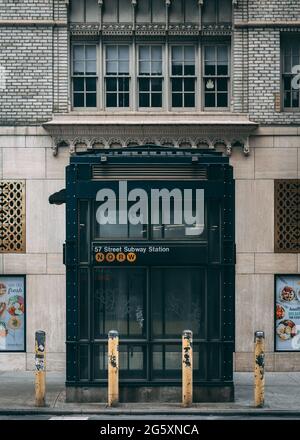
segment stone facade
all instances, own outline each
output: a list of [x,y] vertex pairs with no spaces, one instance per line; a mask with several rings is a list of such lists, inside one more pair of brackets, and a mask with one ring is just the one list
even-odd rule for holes
[[[16,274],[23,273],[27,275],[27,354],[0,354],[0,369],[33,369],[34,331],[43,326],[48,336],[48,369],[65,369],[65,273],[62,261],[62,247],[64,240],[65,206],[50,206],[47,199],[50,194],[64,187],[65,169],[70,157],[69,148],[59,145],[56,157],[52,151],[56,141],[42,124],[56,117],[65,116],[71,109],[69,70],[69,38],[67,17],[68,5],[66,0],[30,0],[22,1],[0,0],[0,65],[5,71],[5,87],[0,89],[0,179],[22,179],[26,181],[26,254],[0,254],[0,274]],[[291,273],[300,272],[300,256],[296,254],[274,254],[274,178],[300,178],[300,111],[290,112],[278,111],[274,103],[281,93],[280,46],[281,34],[287,32],[300,32],[300,5],[291,0],[238,0],[234,8],[234,20],[232,34],[232,92],[231,112],[216,114],[221,121],[229,115],[234,119],[241,115],[258,125],[256,131],[249,132],[247,142],[251,153],[246,157],[240,148],[232,147],[231,158],[236,180],[236,233],[237,255],[236,280],[236,346],[235,367],[237,371],[252,371],[254,330],[266,331],[267,357],[268,371],[299,371],[300,353],[274,353],[273,311],[274,307],[274,274],[278,272]],[[72,138],[83,149],[84,134],[76,121],[88,117],[72,110],[69,115],[77,117],[69,128],[72,137],[58,125],[56,136],[61,140]],[[130,136],[126,136],[127,141],[141,143],[150,139],[146,128],[141,128],[141,116],[133,115],[137,122],[136,128],[130,121]],[[167,123],[159,138],[180,144],[171,125]],[[102,146],[107,148],[121,141],[114,127]],[[101,128],[96,125],[99,144],[107,127]],[[160,114],[153,113],[153,124],[157,132]],[[90,29],[81,29],[82,35],[89,35]],[[119,114],[109,114],[118,123]],[[198,118],[208,118],[203,114],[197,114]],[[216,35],[221,39],[220,31],[216,29]],[[97,27],[92,32],[101,33]],[[216,149],[224,148],[215,144]]]

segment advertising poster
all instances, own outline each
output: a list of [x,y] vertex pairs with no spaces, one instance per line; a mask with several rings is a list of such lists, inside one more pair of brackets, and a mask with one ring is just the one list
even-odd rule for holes
[[275,303],[276,307],[275,314],[276,312],[275,321],[275,347],[277,351],[300,351],[300,275],[276,275],[275,280]]
[[0,351],[25,351],[25,278],[22,276],[1,276],[0,279]]

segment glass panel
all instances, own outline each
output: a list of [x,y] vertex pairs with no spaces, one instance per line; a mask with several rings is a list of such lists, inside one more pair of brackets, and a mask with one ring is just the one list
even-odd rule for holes
[[86,91],[91,92],[97,91],[96,90],[96,78],[86,78]]
[[177,92],[184,90],[183,89],[183,80],[181,79],[172,79],[172,91]]
[[203,269],[199,268],[194,268],[178,267],[176,268],[154,268],[151,275],[152,311],[152,332],[155,337],[171,337],[180,338],[183,330],[187,328],[192,330],[195,337],[205,337],[205,273]]
[[151,89],[152,91],[161,92],[162,90],[162,80],[160,79],[151,79]]
[[89,378],[89,369],[88,346],[86,345],[81,345],[79,348],[79,372],[80,380],[88,380]]
[[110,75],[117,75],[118,71],[118,65],[117,61],[108,61],[106,64],[107,74]]
[[297,91],[292,91],[292,107],[299,107],[299,92]]
[[216,80],[217,84],[217,90],[220,91],[226,91],[227,93],[228,89],[228,82],[227,78],[221,78],[223,79],[218,79]]
[[213,93],[205,93],[205,107],[215,107],[216,103],[215,105],[215,94]]
[[107,60],[117,60],[118,58],[118,50],[117,46],[106,46],[106,56]]
[[88,201],[80,201],[79,204],[79,248],[80,262],[88,262],[89,258],[88,259],[89,253],[89,232],[88,234],[89,228],[89,211],[88,207],[89,207]]
[[151,106],[154,107],[161,107],[162,105],[162,95],[157,93],[156,93],[152,94],[152,96],[151,101],[152,99]]
[[218,0],[218,10],[219,14],[218,21],[221,23],[231,23],[232,19],[232,0]]
[[161,61],[162,59],[162,47],[160,46],[151,46],[151,60],[154,61]]
[[287,73],[291,73],[291,56],[285,56],[284,59],[284,72]]
[[86,60],[96,60],[96,46],[94,45],[87,45],[85,46],[86,54]]
[[96,107],[96,94],[94,93],[87,93],[86,98],[86,107]]
[[217,96],[217,106],[220,107],[227,107],[228,105],[228,97],[227,93],[218,93]]
[[106,337],[109,330],[116,329],[119,331],[121,337],[141,337],[145,334],[146,328],[145,298],[146,292],[146,269],[124,268],[116,268],[110,269],[106,268],[104,269],[96,269],[94,273],[94,327],[95,337]]
[[84,46],[82,45],[74,45],[73,48],[73,54],[74,60],[78,61],[79,60],[83,60],[85,59]]
[[181,63],[183,58],[182,54],[183,48],[182,46],[173,46],[172,49],[172,61],[176,62],[180,62]]
[[183,99],[182,94],[176,93],[172,93],[172,107],[182,107],[183,103]]
[[84,94],[82,93],[74,93],[74,107],[84,107]]
[[[109,107],[117,107],[117,94],[109,93],[108,92],[106,99],[106,106]],[[106,231],[108,231],[108,233],[109,235],[109,228],[107,227],[106,226]],[[108,235],[108,237],[110,236]]]
[[143,23],[148,23],[151,21],[150,8],[150,0],[139,0],[137,4],[136,20],[138,23],[145,22]]
[[205,0],[204,3],[202,11],[202,19],[203,23],[215,23],[217,22],[216,11],[216,0]]
[[129,59],[129,48],[130,47],[121,45],[121,46],[117,47],[119,48],[119,60],[122,61],[128,61]]
[[73,87],[74,91],[84,91],[84,80],[85,82],[84,78],[74,78],[73,81]]
[[119,94],[119,107],[129,107],[129,94],[127,93],[123,93]]
[[73,22],[83,22],[84,20],[84,0],[73,0],[70,5],[70,21]]
[[191,92],[195,90],[195,80],[193,79],[184,79],[184,89],[185,91],[189,91]]
[[184,60],[185,62],[194,61],[195,59],[195,51],[193,46],[185,46],[184,49]]
[[89,22],[98,22],[99,18],[99,12],[100,10],[99,5],[97,0],[86,0],[86,21]]
[[195,105],[195,98],[194,94],[188,93],[187,92],[184,96],[184,107],[194,107]]
[[148,61],[141,61],[139,64],[139,73],[143,75],[150,75],[151,71],[150,70],[150,62]]
[[117,79],[115,78],[107,78],[106,81],[106,90],[109,91],[117,91]]
[[[137,379],[145,378],[146,375],[145,370],[146,370],[145,366],[146,364],[145,347],[134,345],[121,343],[119,346],[119,351],[120,379],[133,378],[139,378]],[[107,379],[107,366],[108,362],[107,355],[107,346],[103,344],[95,346],[94,355],[94,373],[95,379]]]
[[284,97],[284,107],[291,107],[291,92],[285,92]]
[[88,269],[80,269],[79,274],[79,335],[80,339],[89,339],[89,298],[88,300],[89,294],[88,273]]
[[150,46],[140,46],[139,49],[139,59],[142,60],[150,60]]
[[184,22],[183,7],[182,0],[172,0],[170,7],[170,22],[182,23]]
[[159,62],[152,62],[151,65],[151,74],[154,75],[162,75],[162,63],[161,61]]
[[[180,345],[170,344],[156,344],[153,346],[152,357],[153,379],[181,379],[182,371],[181,372],[182,356]],[[201,353],[199,348],[199,344],[193,344],[193,364],[194,378],[199,380],[205,376],[206,365],[205,364],[206,360],[205,351],[205,346],[201,347]]]
[[84,73],[84,63],[83,61],[81,62],[74,62],[74,75],[84,75],[85,71]]
[[139,96],[139,107],[150,107],[150,94],[148,93],[140,93]]
[[150,91],[150,80],[148,79],[140,79],[139,82],[139,90],[142,91]]
[[119,80],[118,78],[119,91],[125,91],[123,92],[129,91],[129,79],[127,78],[120,78]]
[[119,64],[119,75],[128,75],[129,73],[129,62],[127,61],[120,61]]
[[86,64],[86,75],[96,75],[96,61],[87,61]]

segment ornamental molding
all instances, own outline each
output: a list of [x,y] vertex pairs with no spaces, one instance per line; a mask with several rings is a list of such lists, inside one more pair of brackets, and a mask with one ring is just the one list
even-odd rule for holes
[[99,24],[93,23],[78,23],[74,24],[70,24],[70,31],[71,35],[99,35],[100,28]]
[[133,33],[133,24],[129,23],[115,23],[113,24],[102,24],[102,28],[101,30],[103,35],[132,35]]
[[249,143],[249,135],[256,127],[255,123],[252,127],[246,126],[230,126],[226,125],[218,126],[184,125],[122,125],[92,125],[50,126],[46,124],[44,126],[48,132],[52,135],[53,141],[53,155],[56,156],[61,148],[68,148],[71,155],[76,154],[76,152],[97,149],[118,148],[134,146],[140,146],[148,144],[181,148],[191,148],[208,149],[222,151],[229,156],[232,154],[233,149],[240,149],[246,157],[250,154]]

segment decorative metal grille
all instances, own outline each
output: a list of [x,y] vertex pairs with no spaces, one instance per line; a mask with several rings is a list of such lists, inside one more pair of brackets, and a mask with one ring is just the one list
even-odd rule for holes
[[282,253],[296,253],[300,252],[300,179],[288,179],[284,180],[276,180],[275,183],[275,252]]
[[20,253],[25,252],[25,182],[23,181],[0,180],[0,253]]

